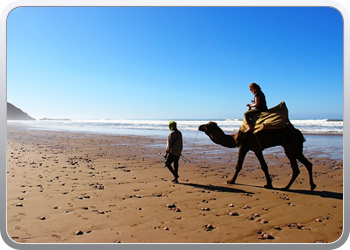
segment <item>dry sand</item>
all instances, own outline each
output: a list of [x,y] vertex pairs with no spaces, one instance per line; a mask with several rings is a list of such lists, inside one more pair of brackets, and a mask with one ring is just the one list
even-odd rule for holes
[[164,166],[163,157],[166,140],[139,136],[117,136],[94,134],[30,130],[30,132],[9,126],[7,147],[7,226],[8,234],[15,242],[26,243],[217,243],[308,243],[322,242],[330,243],[338,240],[343,232],[343,161],[317,157],[317,152],[307,152],[308,158],[314,165],[314,180],[317,185],[316,191],[310,192],[308,176],[304,166],[300,167],[301,173],[289,192],[277,189],[284,187],[290,179],[291,169],[287,159],[284,154],[267,152],[265,158],[269,166],[270,173],[273,177],[274,190],[264,189],[265,181],[264,175],[255,156],[251,152],[247,155],[243,169],[235,185],[226,184],[227,179],[232,177],[238,150],[226,149],[214,144],[208,139],[208,145],[195,145],[194,150],[190,147],[186,147],[183,153],[190,162],[180,161],[179,184],[171,183],[172,176]]

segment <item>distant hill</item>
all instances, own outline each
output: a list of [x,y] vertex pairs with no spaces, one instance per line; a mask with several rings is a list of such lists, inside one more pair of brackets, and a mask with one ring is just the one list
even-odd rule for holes
[[12,104],[7,102],[7,120],[36,120],[23,111]]

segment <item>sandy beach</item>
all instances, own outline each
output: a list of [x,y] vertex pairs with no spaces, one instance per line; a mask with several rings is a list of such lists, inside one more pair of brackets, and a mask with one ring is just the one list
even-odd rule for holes
[[305,155],[313,163],[314,179],[317,186],[314,191],[310,191],[308,174],[304,166],[300,167],[301,173],[289,191],[278,190],[289,182],[292,171],[288,160],[281,150],[271,152],[267,150],[265,156],[275,189],[264,189],[265,179],[255,155],[249,152],[245,160],[244,167],[235,185],[230,185],[225,182],[232,177],[237,158],[237,150],[224,148],[214,144],[208,139],[208,144],[186,145],[183,154],[186,158],[180,159],[179,184],[171,183],[172,176],[164,166],[164,154],[166,139],[143,136],[123,136],[73,132],[32,130],[28,131],[9,125],[7,135],[7,228],[9,237],[15,242],[24,243],[317,243],[333,243],[341,237],[343,230],[343,161],[324,156],[317,151],[311,152],[305,149]]

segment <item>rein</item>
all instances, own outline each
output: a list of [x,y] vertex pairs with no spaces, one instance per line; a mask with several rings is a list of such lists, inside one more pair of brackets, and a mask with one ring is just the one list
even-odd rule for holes
[[[188,157],[193,153],[195,144],[199,131],[198,130],[195,138],[195,139],[193,143],[192,151],[188,154]],[[185,156],[181,155],[182,159],[186,162],[187,161],[191,163]]]

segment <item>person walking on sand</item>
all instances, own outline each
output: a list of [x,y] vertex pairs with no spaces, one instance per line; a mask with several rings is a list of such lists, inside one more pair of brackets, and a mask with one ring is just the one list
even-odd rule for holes
[[[163,157],[166,158],[165,163],[165,167],[167,167],[173,175],[174,177],[171,182],[178,183],[178,177],[179,179],[178,170],[179,165],[178,165],[181,154],[183,147],[182,133],[177,129],[177,125],[175,121],[170,121],[168,126],[171,132],[169,133],[167,141],[166,152]],[[173,162],[173,168],[171,165]]]
[[[254,100],[251,101],[252,104],[246,104],[249,108],[249,110],[246,112],[244,114],[248,127],[249,128],[245,131],[247,132],[251,131],[253,129],[252,126],[251,118],[259,113],[268,110],[265,96],[261,89],[259,85],[255,83],[251,83],[249,86],[250,91],[252,92],[254,96]],[[251,109],[252,107],[255,109]]]

